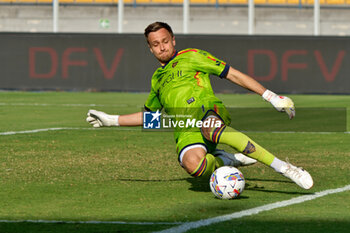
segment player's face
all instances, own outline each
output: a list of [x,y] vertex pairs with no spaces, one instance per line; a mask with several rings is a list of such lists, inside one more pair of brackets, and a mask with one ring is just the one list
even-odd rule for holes
[[171,35],[166,29],[162,28],[158,30],[159,31],[149,33],[148,38],[147,37],[150,50],[162,65],[164,65],[171,59],[175,52],[175,38],[171,36]]

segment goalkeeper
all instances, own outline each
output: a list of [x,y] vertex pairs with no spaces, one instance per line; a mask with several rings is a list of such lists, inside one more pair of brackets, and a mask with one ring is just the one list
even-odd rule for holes
[[[168,115],[180,113],[193,114],[194,118],[203,120],[203,126],[195,130],[175,130],[176,149],[181,166],[190,174],[195,177],[208,177],[218,167],[226,165],[235,167],[249,165],[258,161],[272,168],[305,189],[310,189],[313,185],[313,179],[307,171],[279,159],[244,134],[230,127],[230,117],[222,102],[214,95],[209,78],[210,74],[226,79],[242,87],[261,95],[263,99],[271,103],[276,110],[287,113],[291,120],[295,115],[294,104],[290,98],[277,95],[264,87],[252,78],[235,69],[207,52],[197,49],[187,49],[180,51],[175,50],[175,39],[172,29],[168,24],[160,22],[151,23],[144,32],[150,51],[162,65],[154,73],[151,82],[151,90],[145,105],[146,111],[155,111],[163,109]],[[143,113],[141,112],[125,115],[111,115],[95,110],[89,110],[87,121],[95,127],[110,126],[135,126],[143,124]],[[216,145],[221,143],[228,145],[240,153],[232,154],[216,149]]]

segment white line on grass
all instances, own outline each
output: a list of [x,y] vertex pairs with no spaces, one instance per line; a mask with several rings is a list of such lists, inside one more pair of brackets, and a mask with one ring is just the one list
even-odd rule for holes
[[[342,188],[327,190],[310,195],[303,196],[284,201],[274,203],[230,214],[209,219],[196,221],[194,222],[185,223],[177,227],[171,228],[160,232],[164,233],[179,232],[184,232],[191,229],[200,227],[220,222],[252,215],[257,214],[261,212],[296,204],[311,200],[328,195],[336,193],[350,190],[350,184]],[[0,220],[0,222],[22,222],[45,223],[79,223],[86,224],[90,223],[97,224],[142,224],[182,224],[180,223],[134,223],[122,222],[118,221],[114,222],[102,221],[58,221],[54,220],[50,221],[46,220]],[[94,130],[94,128],[79,128],[60,127],[56,128],[51,128],[39,129],[20,131],[16,131],[0,132],[0,136],[9,135],[22,134],[26,134],[44,132],[50,131],[69,130]],[[138,128],[115,128],[122,131],[122,129],[129,130],[141,130]],[[301,133],[299,132],[288,132],[291,133]]]
[[182,233],[188,231],[188,230],[210,225],[212,224],[230,220],[258,214],[261,212],[272,210],[274,209],[288,206],[301,203],[312,200],[328,195],[342,192],[350,190],[350,184],[341,188],[325,190],[326,191],[317,192],[313,194],[309,195],[302,196],[283,201],[273,203],[261,206],[255,208],[249,209],[234,213],[203,220],[196,221],[185,223],[175,227],[160,231],[157,233]]
[[[96,129],[91,127],[87,128],[83,128],[65,127],[58,127],[56,128],[52,128],[36,129],[32,130],[16,131],[0,132],[0,136],[12,135],[19,134],[27,134],[44,132],[51,131],[70,130],[101,130],[101,127],[100,129]],[[136,127],[129,127],[127,128],[114,128],[117,130],[140,130],[141,132],[141,129]]]
[[38,129],[31,130],[19,131],[12,131],[4,132],[0,132],[0,135],[10,135],[21,134],[36,133],[50,131],[56,131],[61,130],[74,129],[72,128],[67,128],[61,127],[63,128],[54,128]]
[[182,224],[182,222],[133,222],[113,221],[69,221],[51,220],[0,220],[0,223],[38,223],[57,224],[99,224],[128,225],[126,224],[133,225],[175,225]]
[[350,184],[341,188],[327,190],[319,192],[309,195],[293,198],[289,200],[277,202],[246,210],[230,214],[208,219],[185,223],[181,222],[135,222],[113,221],[74,221],[52,220],[0,220],[0,223],[34,223],[69,224],[110,224],[123,225],[127,224],[134,225],[180,225],[161,231],[156,232],[159,233],[182,233],[187,231],[193,229],[221,222],[244,217],[253,215],[258,214],[262,212],[284,207],[296,204],[298,204],[325,196],[350,190]]

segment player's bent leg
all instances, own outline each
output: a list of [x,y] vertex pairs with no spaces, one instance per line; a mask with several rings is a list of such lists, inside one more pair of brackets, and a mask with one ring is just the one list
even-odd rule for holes
[[248,156],[257,160],[268,166],[272,167],[275,171],[280,173],[286,177],[289,178],[302,188],[306,189],[310,189],[313,185],[313,181],[311,176],[308,172],[289,163],[287,163],[279,159],[244,134],[230,127],[223,124],[219,127],[207,128],[202,128],[202,134],[206,139],[215,143],[223,143],[228,145]]
[[[240,167],[241,166],[248,166],[256,163],[258,161],[256,160],[251,158],[241,153],[237,153],[233,154],[227,152],[223,150],[215,149],[212,153],[217,159],[221,159],[223,163],[223,165],[228,166]],[[211,129],[210,126],[212,125],[216,125],[217,121],[218,122],[223,125],[223,121],[216,116],[214,115],[209,115],[205,120],[206,123],[203,125],[207,125],[207,127],[203,127],[201,130],[202,135],[204,135],[204,137],[208,139],[210,136]]]
[[207,151],[200,147],[195,147],[185,152],[182,158],[181,164],[185,169],[191,176],[198,177],[209,177],[217,167],[221,166],[224,164],[220,164],[220,161],[216,159],[213,155],[206,152]]
[[188,173],[191,174],[197,169],[199,163],[202,161],[206,154],[206,151],[201,147],[194,147],[185,152],[181,160],[181,164]]
[[[247,136],[244,134],[222,123],[220,127],[212,127],[202,128],[202,133],[204,137],[208,140],[218,144],[222,143],[230,146],[239,152],[240,152],[269,166],[270,166],[275,157],[270,153],[266,150],[260,146]],[[208,118],[204,121],[221,121],[220,119],[212,116]],[[217,124],[210,123],[209,126]]]

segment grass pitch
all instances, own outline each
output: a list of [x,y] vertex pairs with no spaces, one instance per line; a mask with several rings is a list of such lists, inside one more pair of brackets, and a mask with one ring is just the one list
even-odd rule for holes
[[[246,188],[239,200],[218,200],[210,193],[208,181],[191,178],[178,164],[172,132],[142,132],[140,127],[92,129],[85,121],[87,111],[92,108],[111,113],[125,114],[141,110],[148,94],[116,93],[22,92],[0,92],[0,220],[57,220],[63,223],[0,222],[0,232],[151,232],[169,228],[182,223],[215,217],[301,196],[324,190],[342,187],[350,184],[350,134],[342,132],[324,133],[289,133],[247,132],[250,137],[282,159],[288,157],[291,162],[307,169],[313,176],[316,185],[310,190],[303,190],[266,166],[258,164],[240,169],[246,177]],[[255,215],[191,230],[190,232],[348,232],[350,225],[350,192],[343,192],[299,204],[273,210]],[[348,108],[347,121],[349,121],[350,96],[335,96],[291,95],[297,108],[297,118],[299,107],[315,107],[319,108],[342,107]],[[219,95],[226,105],[238,107],[272,107],[257,95]],[[113,224],[104,223],[100,224],[66,223],[70,221],[113,221]],[[48,128],[57,130],[53,131],[18,133],[18,132]],[[3,133],[11,131],[17,132],[8,136]],[[227,146],[219,147],[231,151]]]

